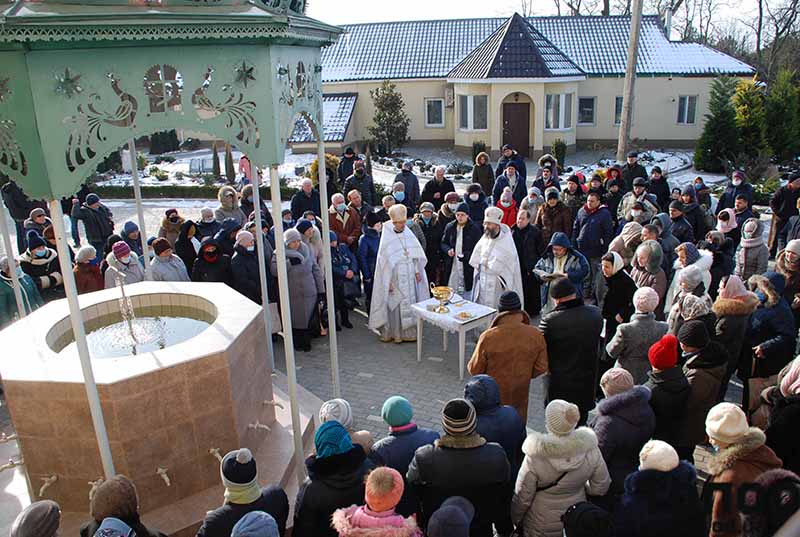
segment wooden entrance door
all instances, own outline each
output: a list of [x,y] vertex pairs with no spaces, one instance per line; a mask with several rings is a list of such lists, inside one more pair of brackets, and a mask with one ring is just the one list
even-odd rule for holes
[[530,116],[530,103],[505,103],[503,106],[503,134],[502,141],[503,145],[507,144],[511,144],[518,153],[524,157],[529,157],[530,138],[529,134]]

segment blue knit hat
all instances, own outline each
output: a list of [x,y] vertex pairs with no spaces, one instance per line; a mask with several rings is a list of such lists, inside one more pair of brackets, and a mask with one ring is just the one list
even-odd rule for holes
[[32,251],[37,248],[42,246],[46,246],[45,241],[37,231],[32,229],[28,231],[26,238],[27,238],[28,248],[31,252]]
[[392,396],[386,400],[382,408],[381,415],[384,421],[391,427],[400,427],[409,424],[413,416],[413,408],[409,401],[405,398],[401,396]]
[[252,511],[240,519],[233,528],[231,533],[231,537],[279,537],[279,530],[276,520],[269,514],[262,511]]
[[314,440],[317,456],[317,458],[324,458],[349,452],[354,447],[348,432],[338,421],[333,420],[324,423],[317,429]]
[[128,221],[124,223],[123,227],[123,231],[125,235],[130,235],[131,233],[139,231],[139,228],[137,224],[132,221]]

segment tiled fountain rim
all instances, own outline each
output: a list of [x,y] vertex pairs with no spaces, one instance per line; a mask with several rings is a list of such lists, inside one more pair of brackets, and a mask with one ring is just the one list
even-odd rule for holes
[[[95,379],[98,384],[109,384],[156,370],[224,351],[231,343],[261,312],[261,308],[226,285],[218,283],[167,282],[143,282],[124,287],[128,296],[145,307],[204,312],[214,319],[212,324],[195,337],[164,349],[140,355],[134,359],[126,358],[92,360]],[[50,346],[60,334],[71,331],[67,300],[60,300],[49,303],[24,319],[13,324],[1,333],[3,341],[21,342],[10,352],[18,353],[19,359],[0,361],[0,374],[4,379],[26,381],[83,382],[77,356],[67,357],[58,355]],[[85,323],[118,310],[117,301],[120,295],[119,289],[108,289],[79,296],[79,302]]]

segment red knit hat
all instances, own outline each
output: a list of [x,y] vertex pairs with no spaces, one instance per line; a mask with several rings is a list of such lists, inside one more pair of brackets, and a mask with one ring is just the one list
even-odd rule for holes
[[665,370],[675,366],[677,362],[678,352],[678,340],[673,334],[666,334],[658,341],[651,346],[648,352],[648,358],[650,363],[653,368],[661,370]]
[[402,476],[394,469],[387,467],[379,467],[372,471],[367,478],[365,489],[365,501],[370,510],[374,512],[384,512],[394,509],[401,499],[404,489],[404,484]]

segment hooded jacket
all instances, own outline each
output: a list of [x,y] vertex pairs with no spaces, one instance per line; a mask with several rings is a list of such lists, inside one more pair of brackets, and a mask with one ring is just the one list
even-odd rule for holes
[[167,258],[156,256],[151,260],[151,272],[153,281],[176,282],[186,282],[191,281],[185,265],[181,258],[174,254],[172,254]]
[[518,477],[511,506],[512,521],[518,526],[523,525],[525,537],[561,537],[563,530],[561,515],[571,506],[578,502],[586,500],[586,495],[603,496],[610,487],[611,479],[599,448],[595,432],[586,427],[580,427],[564,436],[534,432],[524,441],[523,448],[525,458]]
[[635,254],[636,249],[641,242],[642,225],[637,222],[633,221],[625,223],[620,233],[611,242],[608,248],[609,252],[613,251],[619,254],[622,258],[625,266],[629,267]]
[[696,471],[691,464],[681,461],[677,467],[668,472],[664,472],[652,469],[634,471],[624,481],[624,494],[619,507],[614,514],[615,537],[707,537],[704,508],[698,495]]
[[177,222],[172,222],[166,216],[162,218],[157,237],[162,238],[166,238],[173,249],[180,233],[181,228],[185,221],[185,218],[179,216]]
[[541,206],[535,218],[534,224],[542,230],[543,240],[549,243],[553,234],[560,232],[564,234],[568,237],[572,235],[573,230],[572,213],[570,209],[559,200],[556,204],[552,207],[546,203]]
[[45,303],[55,299],[64,298],[65,294],[60,266],[58,256],[55,250],[45,247],[46,256],[42,257],[36,257],[29,249],[25,251],[20,255],[19,260],[21,270],[31,278],[35,284],[40,294],[42,299]]
[[[472,181],[480,185],[483,192],[492,192],[495,179],[495,173],[491,166],[489,155],[485,152],[481,152],[476,155],[475,162],[472,172]],[[485,163],[483,165],[479,164],[481,158],[485,159]]]
[[402,515],[396,514],[392,511],[377,513],[370,511],[367,506],[358,506],[354,505],[350,507],[336,510],[332,518],[332,526],[338,533],[339,537],[422,537],[422,532],[413,517],[404,518]]
[[336,510],[363,502],[365,487],[364,482],[368,473],[374,466],[367,458],[361,446],[356,445],[348,452],[323,458],[312,455],[305,461],[308,477],[299,490],[295,504],[293,537],[337,537],[338,533],[331,525],[331,517]]
[[[238,197],[236,191],[233,187],[227,185],[220,188],[217,195],[220,206],[214,212],[216,221],[223,224],[226,219],[231,218],[237,222],[241,227],[248,219],[239,206],[237,201]],[[227,195],[231,193],[233,194],[232,200]]]
[[645,385],[651,392],[650,404],[656,417],[656,427],[653,434],[653,438],[665,441],[677,449],[683,445],[681,443],[685,435],[687,415],[687,405],[691,392],[691,388],[680,365],[660,371],[651,370],[648,374],[649,379]]
[[616,359],[615,367],[626,369],[632,376],[635,384],[642,384],[646,382],[651,368],[648,358],[648,352],[651,346],[667,333],[668,326],[666,322],[657,321],[653,313],[634,313],[629,322],[618,325],[615,333],[606,346],[606,351],[612,358]]
[[790,306],[783,297],[785,281],[783,276],[775,272],[769,272],[765,274],[752,276],[748,283],[756,294],[761,293],[765,298],[751,316],[746,349],[759,346],[764,350],[765,358],[757,359],[749,352],[743,352],[739,367],[740,378],[762,378],[775,375],[794,358],[796,331],[795,321]]
[[671,270],[676,254],[675,249],[682,242],[672,234],[673,223],[667,213],[662,212],[654,216],[650,223],[658,225],[662,230],[658,240],[664,254],[665,262],[666,266]]
[[764,274],[768,269],[769,249],[763,239],[764,225],[759,219],[753,219],[756,223],[756,230],[750,236],[742,230],[742,238],[735,254],[735,272],[745,283],[753,274]]
[[613,223],[611,215],[606,205],[601,205],[592,211],[585,203],[578,212],[572,230],[572,241],[586,258],[595,259],[605,254],[612,242],[613,232]]
[[[676,296],[680,291],[679,280],[680,274],[684,267],[680,264],[680,260],[676,257],[673,266],[673,277],[667,292],[665,303],[665,314],[669,315],[671,309],[674,303]],[[706,250],[699,250],[699,257],[695,262],[689,264],[695,264],[701,271],[703,275],[702,282],[705,290],[709,289],[711,281],[711,276],[710,269],[713,263],[713,257],[712,253]]]
[[[143,248],[141,239],[141,235],[135,239],[131,238],[129,234],[125,232],[124,226],[123,229],[120,230],[119,235],[122,239],[137,256],[141,257],[143,252]],[[138,232],[138,226],[137,229]]]
[[655,310],[657,318],[664,319],[664,302],[667,290],[667,277],[663,269],[663,249],[655,244],[646,244],[640,247],[649,249],[649,255],[647,265],[643,267],[639,264],[638,257],[634,255],[631,261],[631,271],[630,275],[636,284],[637,288],[645,287],[650,287],[654,289],[659,297],[659,304]]
[[567,249],[566,260],[563,266],[563,271],[577,289],[582,289],[584,279],[589,275],[589,266],[588,262],[583,254],[573,248],[566,234],[558,232],[553,234],[543,256],[537,263],[534,270],[534,274],[541,280],[541,294],[542,304],[547,303],[550,281],[549,276],[556,270],[556,264],[555,257],[552,250],[552,246],[561,246]]
[[104,280],[106,289],[117,287],[117,271],[123,272],[124,276],[123,284],[128,285],[146,280],[144,270],[136,254],[131,251],[129,264],[125,265],[118,261],[112,252],[106,256],[105,260],[109,268],[105,271]]
[[649,403],[651,395],[650,390],[643,386],[636,386],[626,391],[606,398],[600,401],[596,408],[597,413],[590,424],[597,436],[599,447],[611,478],[610,495],[622,495],[625,478],[637,469],[639,461],[639,453],[644,445],[651,437],[655,428],[655,415]]
[[234,255],[235,237],[231,239],[231,235],[241,229],[241,224],[233,218],[230,218],[223,221],[220,229],[214,237],[222,249],[223,253],[231,257]]
[[[203,242],[200,252],[194,264],[192,272],[192,281],[199,282],[218,282],[230,285],[232,281],[231,277],[230,266],[231,260],[229,256],[224,254],[218,242],[212,238]],[[212,262],[205,259],[203,252],[212,247],[216,247],[218,251],[218,255],[216,260]]]
[[488,442],[494,442],[500,444],[504,449],[511,468],[511,475],[516,476],[522,461],[522,446],[527,434],[525,422],[514,407],[507,405],[501,405],[501,399],[500,388],[494,378],[485,374],[478,374],[468,381],[464,389],[464,397],[472,403],[477,413],[477,425],[476,432]]
[[193,267],[199,251],[201,243],[197,233],[197,228],[195,223],[191,220],[185,220],[181,226],[179,234],[174,247],[175,253],[183,262],[187,270],[188,275],[192,273]]

